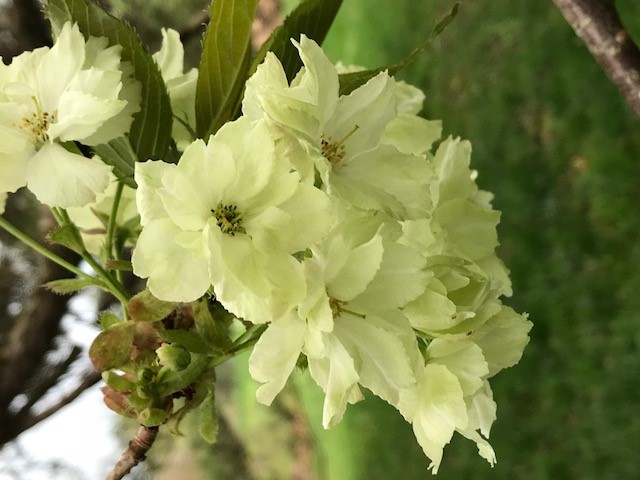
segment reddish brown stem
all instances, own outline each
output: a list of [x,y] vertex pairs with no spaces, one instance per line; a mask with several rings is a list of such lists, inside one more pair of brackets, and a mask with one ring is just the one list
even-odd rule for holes
[[128,447],[123,454],[107,478],[107,480],[119,480],[123,478],[139,463],[145,460],[146,454],[153,444],[158,432],[158,427],[150,427],[140,426],[136,435],[129,443]]
[[640,115],[640,51],[629,36],[619,17],[613,0],[552,0],[579,37],[585,44],[593,56],[620,91],[637,114]]

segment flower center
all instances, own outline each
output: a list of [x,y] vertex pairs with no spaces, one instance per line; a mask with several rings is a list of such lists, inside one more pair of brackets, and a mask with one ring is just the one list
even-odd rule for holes
[[12,124],[17,128],[24,131],[32,136],[35,144],[47,142],[50,138],[47,132],[49,126],[57,120],[58,111],[54,110],[51,112],[42,111],[36,98],[33,97],[36,109],[29,115],[22,117],[21,122]]
[[321,134],[321,151],[323,156],[333,165],[346,166],[343,160],[346,154],[346,151],[344,143],[352,134],[356,132],[359,127],[357,124],[347,135],[340,140],[332,143],[330,136],[325,136],[325,133]]
[[245,233],[245,230],[242,226],[242,218],[245,214],[237,211],[237,205],[224,205],[220,204],[217,208],[210,210],[216,220],[217,225],[219,226],[222,232],[234,236],[237,232]]
[[329,296],[329,305],[334,319],[341,317],[343,313],[345,313],[357,317],[364,319],[366,317],[365,315],[351,310],[345,307],[346,301],[339,300],[333,297]]
[[343,312],[342,307],[345,302],[339,300],[332,297],[330,297],[329,300],[329,305],[331,309],[333,317],[335,318],[339,316]]

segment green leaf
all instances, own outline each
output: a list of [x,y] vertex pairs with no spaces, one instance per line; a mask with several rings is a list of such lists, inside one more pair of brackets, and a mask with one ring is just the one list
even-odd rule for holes
[[95,152],[99,155],[103,162],[113,167],[113,172],[118,179],[122,181],[128,186],[134,188],[138,188],[134,178],[134,165],[138,158],[127,137],[121,137],[111,141],[107,144],[103,144],[94,148]]
[[[139,160],[146,160],[150,158],[163,158],[167,152],[171,140],[172,114],[169,98],[166,87],[156,63],[145,49],[136,33],[121,21],[106,12],[91,0],[48,0],[46,12],[54,31],[59,31],[64,23],[68,21],[76,22],[84,36],[103,36],[108,38],[110,45],[122,45],[122,59],[132,64],[134,70],[133,77],[141,83],[141,110],[135,114],[129,137],[131,145]],[[131,159],[125,157],[125,163]]]
[[161,365],[166,366],[173,370],[179,371],[186,369],[191,361],[191,357],[188,351],[184,347],[180,346],[172,345],[168,343],[164,343],[160,347],[156,349],[156,354]]
[[196,327],[200,337],[208,346],[208,352],[213,351],[219,353],[224,353],[229,351],[233,344],[229,337],[227,325],[224,321],[219,321],[213,317],[209,309],[208,301],[204,300],[196,303],[194,306],[194,312]]
[[128,361],[133,342],[135,326],[134,322],[122,322],[112,326],[99,334],[93,342],[89,350],[89,355],[94,367],[97,371],[101,372],[120,367]]
[[297,7],[271,35],[268,40],[264,43],[251,64],[250,75],[253,74],[266,55],[267,51],[272,51],[281,61],[289,81],[293,79],[303,65],[296,47],[291,43],[291,39],[299,40],[302,33],[319,44],[323,42],[343,1],[344,0],[307,0],[300,3]]
[[459,3],[456,3],[450,13],[439,21],[436,25],[431,35],[405,58],[399,63],[389,66],[382,67],[372,70],[365,70],[339,75],[340,85],[340,95],[347,95],[380,73],[386,70],[389,75],[393,76],[418,58],[426,49],[430,47],[433,41],[453,20],[457,14],[459,7]]
[[199,433],[203,439],[210,443],[215,443],[218,433],[218,424],[216,412],[214,388],[212,384],[205,398],[198,408],[199,418]]
[[135,387],[135,383],[121,375],[117,374],[113,372],[103,372],[102,377],[103,381],[110,387],[115,390],[120,392],[133,390]]
[[105,267],[109,270],[130,271],[129,272],[133,271],[132,263],[130,261],[110,259],[106,260]]
[[164,422],[168,415],[168,412],[163,409],[149,407],[139,412],[138,417],[138,421],[143,425],[147,427],[152,427],[161,425]]
[[190,352],[205,354],[212,353],[211,349],[198,333],[192,331],[180,330],[163,330],[159,332],[161,338],[167,342],[181,346]]
[[48,282],[44,284],[45,288],[55,293],[63,295],[73,293],[88,287],[95,286],[109,291],[102,281],[96,278],[95,279],[89,278],[75,278],[73,279],[61,279]]
[[160,396],[167,396],[182,390],[198,380],[206,371],[209,367],[210,359],[209,355],[204,355],[191,353],[191,361],[185,369],[179,371],[169,370],[163,378],[158,392]]
[[206,139],[211,134],[215,133],[221,126],[232,118],[240,102],[245,81],[247,80],[251,51],[251,29],[258,0],[214,0],[211,4],[210,22],[205,33],[196,92],[196,121],[198,137]]
[[127,305],[127,311],[134,320],[145,322],[152,322],[161,320],[168,316],[176,308],[176,304],[160,300],[153,296],[149,290],[145,289],[130,299]]
[[48,235],[49,240],[62,245],[72,250],[77,253],[83,253],[85,249],[80,232],[76,226],[70,223],[67,223],[52,230]]

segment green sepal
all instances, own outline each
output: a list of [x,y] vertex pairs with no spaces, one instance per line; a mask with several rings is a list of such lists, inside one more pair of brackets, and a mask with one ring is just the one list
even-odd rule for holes
[[223,125],[234,117],[240,103],[245,82],[248,77],[251,52],[251,29],[258,0],[214,0],[210,7],[210,21],[204,36],[202,53],[196,91],[196,130],[199,138],[208,139],[209,135],[213,134]]

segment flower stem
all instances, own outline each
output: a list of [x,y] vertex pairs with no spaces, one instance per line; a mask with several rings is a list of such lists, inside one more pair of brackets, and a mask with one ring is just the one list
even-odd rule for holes
[[0,216],[0,227],[2,228],[17,239],[38,253],[80,277],[94,279],[94,277],[88,273],[84,272],[76,266],[68,262],[44,247],[8,222],[4,217]]
[[246,341],[254,337],[255,335],[259,337],[266,328],[266,325],[262,324],[254,324],[247,328],[245,332],[240,335],[234,342],[234,348],[242,344]]
[[256,324],[258,325],[253,325],[234,342],[234,345],[228,353],[213,358],[211,366],[215,367],[238,355],[253,346],[259,339],[268,326],[265,324]]
[[115,251],[114,244],[114,234],[116,226],[116,221],[119,207],[124,185],[122,182],[118,182],[117,188],[115,194],[112,208],[108,224],[106,240],[107,256],[108,259],[118,259],[119,252]]
[[[83,246],[82,250],[78,252],[85,261],[91,266],[98,277],[106,284],[110,291],[123,306],[123,311],[126,311],[126,305],[130,297],[124,286],[104,269]],[[74,225],[73,224],[66,211],[61,208],[52,208],[53,214],[60,226],[69,225]]]
[[[115,244],[114,238],[117,222],[117,217],[119,208],[124,186],[124,183],[119,181],[115,193],[111,212],[109,218],[106,237],[107,262],[109,259],[116,260],[120,260],[120,247]],[[122,285],[122,273],[117,269],[115,272],[116,280],[119,285]],[[126,307],[127,303],[121,301],[123,314],[125,321],[128,317],[128,313]]]

